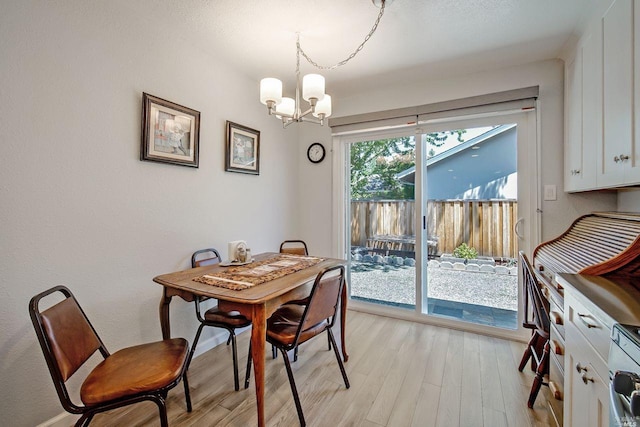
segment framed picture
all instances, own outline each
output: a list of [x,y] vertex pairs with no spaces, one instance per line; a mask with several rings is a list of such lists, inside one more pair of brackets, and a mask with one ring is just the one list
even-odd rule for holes
[[151,95],[143,92],[143,123],[141,149],[141,160],[160,162],[197,168],[199,164],[199,142],[200,112]]
[[258,175],[259,173],[260,132],[232,122],[227,121],[226,134],[226,153],[225,170],[228,171],[252,174]]

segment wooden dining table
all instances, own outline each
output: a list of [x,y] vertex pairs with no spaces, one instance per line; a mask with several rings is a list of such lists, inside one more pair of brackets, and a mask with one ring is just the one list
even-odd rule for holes
[[[259,427],[265,426],[264,404],[265,400],[265,349],[267,320],[278,307],[286,302],[307,297],[318,273],[326,268],[346,264],[346,260],[322,257],[319,263],[284,276],[241,290],[228,289],[195,281],[204,275],[213,275],[226,269],[220,264],[189,269],[157,276],[152,280],[163,286],[163,294],[160,302],[159,313],[163,339],[169,339],[171,335],[170,328],[169,307],[173,296],[178,296],[187,301],[193,301],[198,296],[218,299],[218,307],[224,311],[238,311],[252,321],[251,348],[253,362]],[[340,331],[343,360],[347,362],[348,358],[345,343],[345,325],[347,302],[347,289],[344,285],[340,305]],[[255,261],[262,261],[277,257],[279,253],[263,253],[254,256]]]

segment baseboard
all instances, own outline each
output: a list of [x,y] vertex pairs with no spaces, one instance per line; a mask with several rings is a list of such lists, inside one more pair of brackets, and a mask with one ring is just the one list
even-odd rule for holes
[[64,412],[55,417],[48,420],[36,426],[39,427],[67,427],[71,425],[75,425],[76,421],[80,418],[80,416]]

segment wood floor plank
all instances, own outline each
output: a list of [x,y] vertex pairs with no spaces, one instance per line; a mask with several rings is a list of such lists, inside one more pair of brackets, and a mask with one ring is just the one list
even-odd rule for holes
[[463,389],[461,395],[461,407],[465,410],[460,412],[460,425],[471,427],[476,426],[483,427],[483,385],[481,381],[480,367],[479,340],[478,335],[465,332],[464,337],[462,376]]
[[432,427],[436,425],[437,413],[441,392],[441,387],[428,383],[423,381],[417,400],[417,404],[413,412],[411,427]]
[[[530,372],[520,373],[517,369],[525,344],[465,332],[362,313],[349,311],[347,318],[347,342],[350,359],[345,365],[351,385],[350,389],[345,388],[333,351],[328,351],[326,338],[317,338],[301,346],[298,361],[292,365],[308,427],[393,427],[476,426],[494,427],[507,426],[526,427],[548,426],[551,419],[540,394],[533,410],[527,408],[526,403],[533,376]],[[167,401],[169,423],[173,427],[209,426],[232,427],[256,426],[257,420],[254,384],[237,392],[233,388],[231,349],[222,344],[194,359],[188,373],[194,411],[187,414],[182,383],[170,391]],[[281,354],[273,361],[270,347],[265,352],[265,414],[268,427],[288,427],[298,425],[298,419]],[[91,427],[119,425],[147,427],[157,427],[159,423],[156,405],[146,402],[96,415]],[[242,384],[250,334],[246,331],[238,336],[238,353]]]
[[[387,425],[390,416],[401,389],[413,356],[414,344],[405,341],[403,345],[399,345],[394,357],[390,360],[391,368],[385,378],[380,391],[366,419],[375,423],[382,425]],[[401,324],[396,324],[399,338],[396,342],[399,343],[406,339],[409,329],[410,324],[406,321]]]
[[478,338],[479,349],[480,371],[482,386],[482,408],[491,409],[501,412],[505,411],[504,401],[500,379],[498,374],[500,367],[496,355],[496,349],[493,338],[484,336]]
[[436,331],[433,342],[433,348],[430,354],[430,358],[427,361],[427,367],[425,375],[425,381],[436,386],[442,386],[442,380],[444,372],[444,368],[447,357],[450,329],[438,328]]
[[388,421],[387,425],[400,427],[412,425],[413,420],[416,408],[418,406],[420,395],[424,381],[427,363],[431,347],[423,344],[433,338],[433,333],[430,334],[428,329],[414,324],[414,326],[410,331],[411,346],[402,349],[403,352],[410,352],[410,359],[406,375],[402,384],[399,390]]

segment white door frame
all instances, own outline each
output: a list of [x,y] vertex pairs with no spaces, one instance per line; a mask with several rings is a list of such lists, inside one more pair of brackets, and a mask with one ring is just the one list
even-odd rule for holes
[[[334,240],[334,252],[338,257],[347,258],[349,249],[345,237],[350,231],[346,225],[350,224],[346,200],[349,185],[348,172],[348,147],[350,143],[367,140],[388,138],[416,134],[416,157],[421,156],[425,148],[424,138],[418,138],[422,134],[445,130],[514,123],[517,125],[518,199],[518,234],[523,237],[519,240],[519,247],[529,255],[540,241],[540,211],[539,123],[539,113],[533,109],[471,118],[455,117],[422,123],[418,126],[411,126],[380,131],[334,136],[333,141],[333,222],[333,236],[340,236]],[[401,310],[390,307],[350,300],[350,308],[357,310],[431,324],[493,335],[505,338],[526,341],[529,335],[529,330],[522,328],[523,310],[518,309],[518,329],[511,330],[489,327],[422,314],[422,307],[426,302],[425,287],[423,279],[426,269],[426,263],[422,263],[423,267],[416,270],[416,282],[421,284],[416,296],[416,312]],[[416,237],[416,252],[420,251],[426,239],[422,224],[422,218],[426,213],[426,202],[423,198],[422,191],[416,191],[416,209],[420,208],[420,214],[416,214],[416,230],[422,230]],[[416,185],[421,180],[424,172],[416,167]],[[518,300],[522,301],[522,286],[518,286]],[[421,169],[427,168],[424,162]]]

